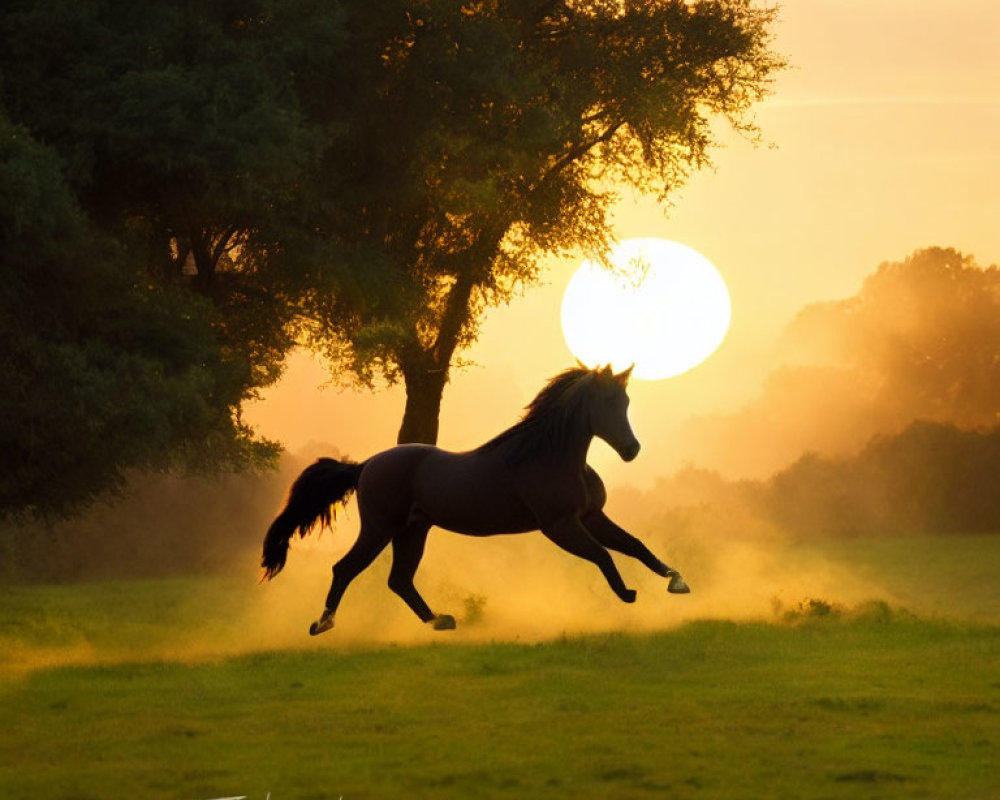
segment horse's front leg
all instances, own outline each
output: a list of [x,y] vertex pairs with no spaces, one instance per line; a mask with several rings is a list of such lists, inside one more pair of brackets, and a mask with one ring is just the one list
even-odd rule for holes
[[658,558],[637,538],[620,527],[598,509],[590,511],[581,518],[582,523],[597,542],[607,548],[634,558],[640,561],[656,574],[670,578],[668,591],[672,593],[688,593],[690,589],[676,570],[668,566]]
[[599,567],[611,588],[624,602],[635,602],[636,592],[626,586],[609,553],[588,531],[577,517],[567,517],[542,527],[543,534],[553,542],[571,554],[590,561]]

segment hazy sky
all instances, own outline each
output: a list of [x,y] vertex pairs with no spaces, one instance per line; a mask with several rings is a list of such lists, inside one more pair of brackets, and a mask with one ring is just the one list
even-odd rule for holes
[[[918,248],[935,245],[955,247],[986,265],[1000,261],[1000,6],[996,0],[956,0],[946,3],[911,0],[785,0],[775,44],[794,66],[779,78],[774,96],[755,114],[766,141],[760,148],[727,136],[727,147],[715,154],[716,171],[697,174],[666,210],[650,200],[626,198],[616,214],[619,237],[658,236],[683,242],[702,252],[720,269],[730,288],[734,323],[717,354],[687,375],[660,382],[633,382],[631,418],[644,449],[635,463],[622,466],[604,445],[594,445],[590,460],[610,483],[647,484],[656,475],[669,472],[686,456],[671,448],[671,430],[692,415],[736,408],[754,395],[767,370],[769,344],[797,310],[809,302],[853,295],[880,261],[899,260]],[[454,374],[445,394],[439,444],[452,449],[471,448],[512,423],[548,377],[573,364],[558,325],[561,294],[578,262],[553,260],[544,285],[488,316],[478,345],[464,356],[477,364]],[[402,388],[362,395],[320,387],[327,378],[322,366],[305,355],[294,358],[284,381],[247,410],[247,421],[294,452],[328,455],[332,447],[359,459],[394,444],[403,406]]]

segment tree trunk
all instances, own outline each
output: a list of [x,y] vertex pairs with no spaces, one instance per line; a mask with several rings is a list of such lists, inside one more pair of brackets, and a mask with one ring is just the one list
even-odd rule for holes
[[400,365],[403,373],[406,392],[406,401],[402,423],[397,439],[397,444],[410,443],[436,444],[439,430],[439,416],[444,387],[448,381],[452,358],[458,346],[461,332],[471,317],[470,301],[474,289],[488,274],[488,267],[495,257],[506,228],[500,225],[484,229],[476,245],[464,254],[465,268],[458,271],[458,278],[448,291],[444,309],[439,322],[434,344],[427,349],[417,344],[419,337],[414,330],[410,346],[403,352]]
[[444,386],[447,380],[447,366],[439,367],[433,363],[430,354],[421,353],[422,358],[413,359],[417,362],[403,368],[406,400],[403,418],[397,439],[397,444],[412,443],[436,444],[439,430],[439,415]]

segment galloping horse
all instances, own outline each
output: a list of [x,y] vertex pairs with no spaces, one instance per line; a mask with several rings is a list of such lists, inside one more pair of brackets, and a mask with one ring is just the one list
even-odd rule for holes
[[262,565],[269,580],[283,568],[292,534],[306,535],[318,521],[329,526],[337,504],[343,504],[356,489],[361,523],[358,540],[334,566],[332,583],[321,618],[310,626],[312,636],[333,628],[335,614],[347,586],[391,543],[393,557],[388,584],[422,620],[437,629],[455,628],[453,616],[434,613],[417,591],[413,581],[431,525],[475,537],[540,530],[550,540],[572,554],[595,563],[621,601],[633,603],[637,593],[627,588],[608,551],[613,550],[637,559],[657,574],[671,579],[667,590],[676,594],[690,591],[678,572],[660,561],[644,544],[611,521],[602,511],[606,498],[605,485],[584,459],[594,435],[608,443],[625,462],[633,460],[641,448],[628,423],[626,388],[631,368],[615,375],[609,367],[597,370],[580,367],[567,370],[551,380],[528,406],[522,420],[475,450],[454,454],[429,445],[411,444],[396,446],[357,464],[322,457],[294,481],[286,506],[268,529],[264,540]]

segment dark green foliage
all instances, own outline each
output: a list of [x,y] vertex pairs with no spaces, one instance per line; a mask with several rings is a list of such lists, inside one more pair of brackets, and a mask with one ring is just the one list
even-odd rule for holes
[[[276,212],[316,152],[312,143],[328,133],[303,126],[294,89],[313,57],[303,54],[302,27],[286,3],[277,15],[290,24],[281,37],[271,36],[267,2],[237,7],[224,2],[194,4],[48,0],[44,3],[8,3],[0,15],[0,97],[11,122],[1,122],[0,231],[0,308],[5,344],[0,365],[4,459],[0,512],[67,512],[121,482],[124,470],[181,467],[224,471],[271,463],[276,446],[257,440],[239,420],[240,403],[279,376],[282,361],[293,340],[294,293],[272,250],[286,221]],[[330,50],[336,12],[311,27],[306,41]],[[182,275],[184,262],[195,265],[196,275]]]
[[231,414],[244,392],[241,359],[220,352],[208,302],[150,282],[130,266],[121,243],[91,227],[64,183],[55,156],[16,127],[0,121],[0,340],[0,369],[5,389],[0,395],[0,442],[5,466],[0,475],[0,514],[23,510],[66,512],[107,488],[120,485],[124,468],[164,468],[189,451],[193,461],[231,467],[270,457],[270,447],[254,442]]

